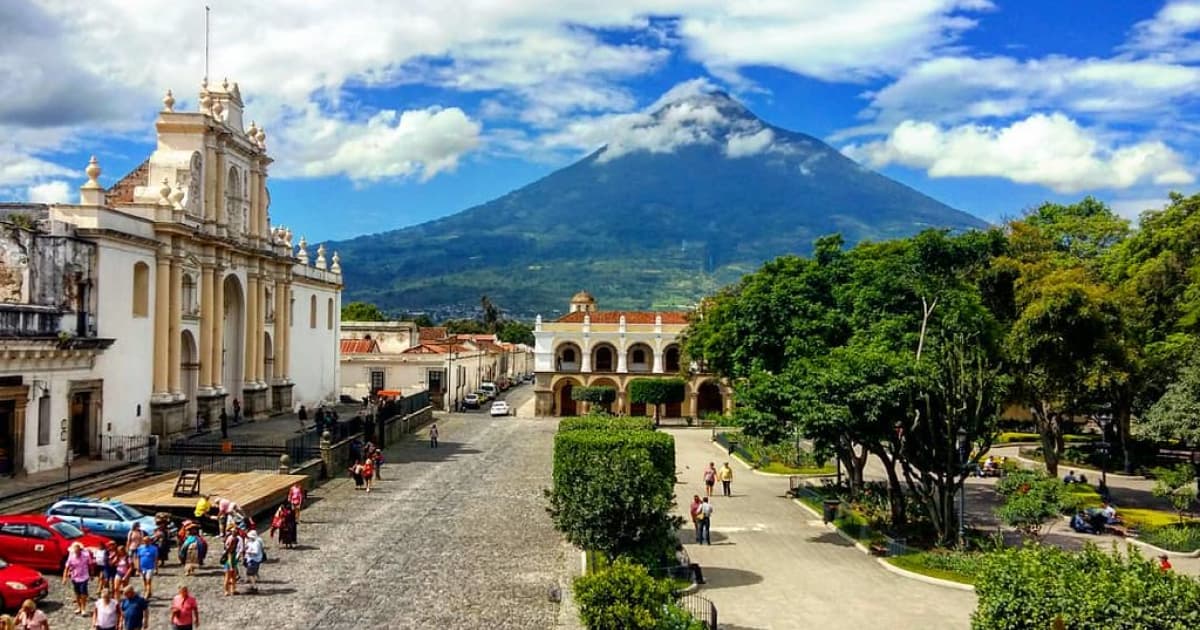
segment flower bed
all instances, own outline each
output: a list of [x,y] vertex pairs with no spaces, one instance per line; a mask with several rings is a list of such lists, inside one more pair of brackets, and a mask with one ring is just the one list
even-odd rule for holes
[[897,567],[926,576],[967,584],[974,584],[984,555],[980,552],[964,552],[948,550],[932,550],[891,557],[886,560]]

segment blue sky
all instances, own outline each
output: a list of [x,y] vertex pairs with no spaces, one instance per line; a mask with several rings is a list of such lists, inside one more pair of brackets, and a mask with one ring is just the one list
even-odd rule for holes
[[[946,203],[995,222],[1045,200],[1073,200],[1092,193],[1127,215],[1162,203],[1169,191],[1194,192],[1200,145],[1196,90],[1200,82],[1200,0],[1051,2],[988,0],[686,0],[513,0],[310,2],[212,0],[211,75],[238,81],[250,118],[265,126],[273,158],[271,219],[314,242],[412,225],[466,208],[524,185],[646,124],[644,114],[665,96],[697,89],[726,89],[769,123],[820,137],[848,155]],[[203,70],[203,2],[21,0],[0,3],[0,138],[0,200],[73,200],[89,154],[99,156],[106,186],[137,165],[153,148],[152,122],[165,89],[173,89],[180,109],[193,109]]]

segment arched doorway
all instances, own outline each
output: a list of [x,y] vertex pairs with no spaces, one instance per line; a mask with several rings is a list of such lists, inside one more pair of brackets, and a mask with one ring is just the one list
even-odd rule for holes
[[572,379],[566,379],[556,384],[556,389],[557,415],[563,417],[575,416],[578,412],[577,403],[571,397],[573,389],[580,385]]
[[614,372],[616,369],[616,348],[610,344],[602,343],[596,346],[593,350],[592,367],[592,372]]
[[723,399],[719,386],[714,381],[705,381],[698,389],[697,393],[696,412],[698,417],[702,418],[709,414],[722,414],[724,410]]
[[274,409],[272,397],[272,389],[270,385],[273,381],[273,364],[274,362],[272,341],[270,333],[264,332],[264,338],[263,375],[264,379],[268,386],[265,393],[267,399],[265,404],[267,409]]
[[183,426],[177,427],[168,427],[169,432],[186,431],[195,419],[198,407],[196,400],[199,378],[199,369],[200,365],[196,343],[191,330],[182,330],[181,335],[181,376],[183,392],[187,401],[183,421]]
[[222,354],[223,371],[221,375],[222,383],[227,393],[225,404],[231,411],[233,400],[242,398],[244,364],[245,330],[244,295],[242,285],[237,276],[231,274],[226,277],[223,284],[224,325],[222,339],[223,343]]
[[678,345],[673,344],[664,349],[664,372],[673,374],[681,371],[680,349]]

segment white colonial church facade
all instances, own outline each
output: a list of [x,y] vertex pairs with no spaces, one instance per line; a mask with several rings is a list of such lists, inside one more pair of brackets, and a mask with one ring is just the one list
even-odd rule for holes
[[222,407],[232,414],[235,399],[251,419],[336,397],[338,390],[338,338],[342,276],[337,253],[328,258],[322,244],[311,261],[304,238],[294,247],[290,230],[271,225],[265,130],[245,124],[239,87],[226,81],[219,86],[201,84],[199,112],[176,112],[170,91],[156,120],[157,148],[143,164],[106,189],[99,184],[100,166],[93,157],[77,205],[0,204],[0,473],[21,474],[61,466],[68,456],[97,458],[105,436],[176,435],[215,421]]

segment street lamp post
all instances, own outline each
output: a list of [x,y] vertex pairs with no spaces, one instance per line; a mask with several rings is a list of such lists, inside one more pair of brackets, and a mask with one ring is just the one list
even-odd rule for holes
[[1101,429],[1101,440],[1098,446],[1102,449],[1103,455],[1101,469],[1102,477],[1100,486],[1102,490],[1101,495],[1104,496],[1107,491],[1106,475],[1110,448],[1108,440],[1108,430],[1112,420],[1112,416],[1105,412],[1097,415],[1097,421]]
[[[969,445],[967,432],[960,427],[957,433],[957,448],[959,456],[959,474],[965,473],[969,456]],[[959,494],[958,525],[958,538],[960,546],[965,544],[965,488],[966,480],[965,474],[960,484]]]

